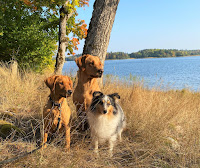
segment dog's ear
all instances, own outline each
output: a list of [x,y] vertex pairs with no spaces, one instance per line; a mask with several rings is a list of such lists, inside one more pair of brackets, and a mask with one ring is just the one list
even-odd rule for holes
[[86,66],[85,63],[85,59],[90,55],[83,55],[80,57],[75,59],[75,61],[77,65],[79,68],[80,69],[83,71],[85,71]]
[[58,77],[58,75],[54,75],[54,76],[49,77],[45,80],[44,81],[45,83],[50,89],[52,92],[55,88],[55,82]]
[[103,93],[99,91],[95,91],[94,93],[93,91],[93,97],[102,96],[103,94]]
[[108,95],[110,97],[116,100],[116,99],[120,99],[120,97],[118,93],[115,93]]
[[93,98],[91,103],[90,108],[91,111],[95,111],[96,107],[99,103],[99,98],[100,100],[102,95],[103,97],[103,93],[99,91],[95,91],[94,93],[93,91]]
[[70,77],[68,77],[70,84],[70,85],[73,89],[73,83]]

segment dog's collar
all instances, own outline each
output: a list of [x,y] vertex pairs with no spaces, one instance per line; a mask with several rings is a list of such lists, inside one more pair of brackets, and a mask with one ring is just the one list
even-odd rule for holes
[[51,113],[53,109],[56,105],[57,106],[59,111],[58,122],[56,128],[56,132],[59,128],[61,117],[61,113],[62,111],[61,106],[63,102],[59,103],[54,102],[50,96],[49,94],[49,99],[52,103],[52,107],[50,111]]
[[49,95],[49,99],[52,103],[53,108],[54,106],[58,106],[56,107],[61,108],[62,102],[61,103],[57,103],[53,101],[51,97]]

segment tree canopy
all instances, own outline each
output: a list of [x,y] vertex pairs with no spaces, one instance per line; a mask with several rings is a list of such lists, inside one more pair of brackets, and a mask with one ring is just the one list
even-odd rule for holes
[[[9,61],[13,58],[17,60],[17,61],[21,67],[27,67],[31,68],[35,70],[39,70],[45,68],[53,64],[52,57],[55,53],[57,47],[58,31],[59,15],[58,15],[60,6],[67,1],[59,0],[54,1],[24,0],[7,0],[5,1],[1,0],[0,13],[0,51],[1,49],[0,58],[1,61]],[[85,37],[87,32],[86,26],[84,20],[76,20],[75,17],[79,14],[76,12],[76,8],[81,6],[88,5],[88,0],[72,0],[68,1],[67,10],[74,12],[67,23],[67,37],[68,43],[67,50],[69,54],[74,54],[74,50],[78,50],[77,45],[79,44],[79,40]]]

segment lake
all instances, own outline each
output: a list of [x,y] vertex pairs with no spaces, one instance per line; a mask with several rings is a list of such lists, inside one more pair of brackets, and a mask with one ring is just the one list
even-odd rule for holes
[[[175,89],[182,89],[186,88],[195,91],[200,91],[200,56],[192,56],[190,57],[186,57],[164,58],[159,58],[137,59],[115,60],[106,60],[104,68],[104,76],[109,75],[117,76],[118,79],[123,80],[133,79],[143,81],[144,86],[150,88],[154,87],[158,87],[164,90]],[[74,61],[69,61],[64,64],[63,72],[67,73],[71,73],[74,75],[78,69]]]

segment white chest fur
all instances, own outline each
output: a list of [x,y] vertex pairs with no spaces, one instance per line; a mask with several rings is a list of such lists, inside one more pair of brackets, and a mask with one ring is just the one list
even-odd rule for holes
[[96,114],[92,112],[88,112],[88,120],[90,125],[91,133],[93,138],[96,138],[100,141],[98,142],[103,142],[110,139],[112,136],[116,136],[117,134],[117,128],[119,124],[120,120],[119,112],[117,115],[110,116],[112,117],[105,115],[107,114],[96,115]]

